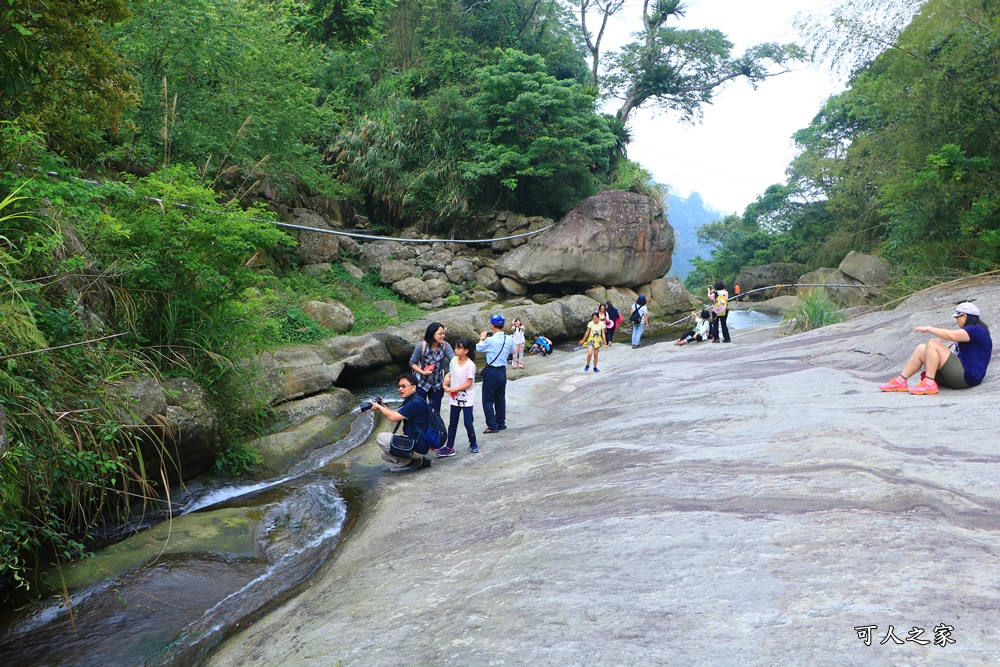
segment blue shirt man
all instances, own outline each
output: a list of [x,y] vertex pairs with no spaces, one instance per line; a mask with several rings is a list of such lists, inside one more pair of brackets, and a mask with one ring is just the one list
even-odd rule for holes
[[482,401],[487,427],[484,433],[495,433],[506,428],[506,404],[505,397],[507,360],[514,350],[513,338],[504,333],[505,319],[501,314],[494,314],[490,321],[492,333],[482,332],[475,349],[484,355],[487,365],[483,368]]

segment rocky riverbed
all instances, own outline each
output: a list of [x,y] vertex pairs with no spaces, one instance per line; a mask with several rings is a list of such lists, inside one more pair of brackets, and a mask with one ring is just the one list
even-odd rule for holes
[[[352,535],[301,595],[233,637],[208,661],[213,665],[628,665],[992,665],[1000,662],[1000,636],[994,616],[1000,604],[1000,453],[996,452],[998,368],[977,388],[925,396],[880,393],[876,384],[896,372],[921,336],[911,332],[918,323],[950,327],[954,303],[975,299],[988,323],[1000,323],[1000,281],[979,279],[920,293],[892,312],[875,312],[810,333],[783,337],[775,324],[736,336],[732,345],[613,347],[601,356],[601,374],[583,374],[583,353],[528,360],[534,373],[508,384],[508,430],[481,438],[482,454],[461,454],[409,475],[385,475]],[[370,444],[354,453],[347,465],[356,472],[383,466]]]

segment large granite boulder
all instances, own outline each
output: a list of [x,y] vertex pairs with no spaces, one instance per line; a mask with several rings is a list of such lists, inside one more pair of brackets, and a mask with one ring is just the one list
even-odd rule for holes
[[410,303],[417,304],[431,301],[434,297],[427,285],[424,281],[416,277],[409,277],[392,284],[392,290],[400,296]]
[[474,282],[478,279],[472,262],[467,259],[461,258],[457,258],[452,263],[445,267],[445,274],[449,281],[457,284]]
[[370,333],[361,336],[341,337],[326,339],[322,343],[331,357],[343,364],[346,370],[355,371],[363,371],[381,367],[392,362],[394,357],[378,335]]
[[649,286],[649,297],[657,303],[665,314],[673,314],[689,312],[696,309],[700,309],[703,301],[687,290],[676,277],[654,279]]
[[584,200],[554,228],[535,237],[527,243],[503,255],[493,266],[496,273],[527,284],[551,283],[564,284],[640,285],[661,277],[669,270],[674,243],[674,234],[664,215],[662,207],[652,199],[633,193],[607,190]]
[[[303,230],[294,230],[293,233],[298,242],[297,254],[302,264],[307,265],[333,261],[337,258],[339,249],[338,237],[333,234]],[[300,226],[326,230],[333,230],[331,226],[322,216],[308,209],[298,208],[291,211],[290,223]]]
[[[825,291],[829,297],[844,307],[851,307],[861,305],[865,302],[866,290],[861,287],[862,283],[848,276],[838,269],[822,268],[800,276],[797,282],[801,285],[813,285],[808,287],[804,286],[798,288],[801,295],[805,296],[817,290]],[[849,285],[857,285],[860,287],[849,287]]]
[[333,418],[337,418],[348,412],[358,404],[358,400],[347,389],[336,388],[326,392],[301,399],[287,402],[275,407],[274,411],[281,421],[292,424],[301,422],[321,414]]
[[303,304],[303,311],[321,326],[337,333],[344,333],[350,330],[355,322],[355,317],[352,311],[344,304],[331,299],[326,301],[308,301]]
[[879,257],[850,251],[838,267],[841,272],[867,286],[876,287],[882,287],[890,281],[890,264]]
[[384,285],[391,285],[407,278],[416,277],[420,277],[420,269],[412,263],[400,260],[386,260],[378,267],[380,271],[380,282]]
[[489,291],[497,291],[502,288],[501,281],[496,272],[491,267],[483,267],[476,272],[476,280],[480,286]]
[[[741,287],[741,294],[748,294],[740,301],[751,300],[767,300],[779,295],[792,295],[797,294],[795,288],[790,286],[798,281],[799,276],[804,272],[806,266],[796,263],[774,263],[770,264],[742,268],[735,281]],[[774,289],[766,289],[748,295],[753,290],[772,286],[774,285],[784,285],[789,287]]]

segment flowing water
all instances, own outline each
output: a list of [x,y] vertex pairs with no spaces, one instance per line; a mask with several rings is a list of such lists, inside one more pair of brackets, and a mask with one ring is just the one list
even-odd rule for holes
[[350,433],[342,440],[317,449],[283,475],[271,480],[209,488],[193,493],[175,520],[145,530],[65,570],[70,605],[57,593],[0,617],[0,661],[5,667],[40,666],[195,665],[223,638],[307,579],[335,551],[347,516],[347,506],[337,486],[338,479],[323,467],[365,440],[374,426],[371,413],[361,413],[353,422]]

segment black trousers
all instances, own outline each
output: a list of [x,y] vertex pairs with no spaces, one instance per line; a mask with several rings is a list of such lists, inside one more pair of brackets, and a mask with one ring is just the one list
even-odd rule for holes
[[486,366],[483,370],[482,401],[487,427],[491,430],[498,430],[507,426],[505,420],[506,414],[505,390],[507,381],[506,374],[506,367]]

